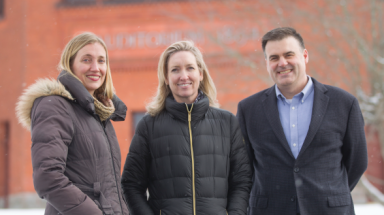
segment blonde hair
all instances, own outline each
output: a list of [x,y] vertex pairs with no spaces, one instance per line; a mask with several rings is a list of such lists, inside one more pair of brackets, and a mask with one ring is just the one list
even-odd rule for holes
[[217,95],[216,89],[213,81],[209,74],[209,72],[202,55],[198,48],[196,47],[192,41],[180,41],[172,44],[161,54],[160,59],[158,65],[158,78],[159,82],[158,87],[156,94],[148,104],[146,107],[147,111],[151,116],[155,116],[161,112],[165,107],[165,101],[168,96],[172,93],[168,85],[167,87],[165,80],[167,76],[168,70],[168,62],[170,58],[174,53],[182,51],[189,51],[195,56],[197,64],[199,70],[203,75],[203,79],[199,85],[199,89],[208,97],[210,106],[219,107],[219,105],[216,99]]
[[106,54],[106,61],[107,67],[106,76],[103,84],[95,91],[95,95],[97,99],[101,95],[110,99],[113,97],[114,90],[109,62],[107,47],[103,40],[93,33],[89,32],[85,32],[76,36],[69,41],[61,54],[61,58],[58,66],[58,70],[60,71],[64,70],[76,78],[81,82],[81,80],[75,75],[71,69],[74,60],[79,50],[85,46],[89,44],[98,43],[104,47]]

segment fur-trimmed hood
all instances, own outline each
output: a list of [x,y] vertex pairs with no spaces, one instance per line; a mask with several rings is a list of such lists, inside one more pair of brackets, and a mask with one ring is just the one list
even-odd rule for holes
[[[57,79],[40,79],[38,80],[24,91],[24,93],[20,96],[16,106],[16,114],[20,123],[29,130],[31,129],[31,111],[35,100],[40,97],[56,95],[71,100],[73,100],[85,110],[92,115],[98,115],[102,121],[109,119],[116,121],[124,121],[126,116],[127,108],[125,104],[114,94],[112,100],[111,98],[114,108],[114,112],[107,111],[107,117],[105,114],[100,102],[95,101],[93,96],[91,95],[80,81],[72,75],[65,71],[62,71],[59,75]],[[100,103],[95,108],[95,102]]]
[[39,79],[33,84],[25,90],[18,100],[19,100],[16,105],[16,114],[19,121],[24,127],[30,130],[31,122],[31,112],[35,99],[44,96],[56,95],[64,97],[74,101],[74,99],[71,94],[66,90],[65,86],[58,81],[54,79],[50,79]]

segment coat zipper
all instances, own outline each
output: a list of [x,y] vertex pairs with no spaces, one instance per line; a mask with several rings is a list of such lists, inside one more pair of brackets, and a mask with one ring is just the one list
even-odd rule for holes
[[186,103],[186,107],[188,112],[188,122],[190,138],[191,157],[192,161],[192,178],[193,196],[193,215],[196,215],[196,205],[195,188],[195,175],[194,160],[194,156],[193,145],[192,138],[191,121],[191,114],[193,107],[193,103],[190,110],[189,111],[188,106]]
[[[113,169],[113,171],[117,189],[121,211],[122,215],[124,212],[122,207],[121,198],[123,198],[119,195],[121,195],[118,183],[117,181],[115,167],[113,157],[111,146],[106,133],[105,128],[100,118],[99,116],[98,118],[98,114],[96,117],[98,120],[100,124],[103,129],[105,138],[106,139],[110,150],[111,158]],[[112,210],[113,212],[113,209]]]

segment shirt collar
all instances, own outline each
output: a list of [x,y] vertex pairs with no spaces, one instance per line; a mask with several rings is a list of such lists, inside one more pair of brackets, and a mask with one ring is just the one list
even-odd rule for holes
[[[310,95],[314,88],[313,86],[313,82],[310,76],[308,75],[307,74],[308,80],[308,81],[306,85],[302,91],[296,95],[295,96],[302,94],[303,95],[301,99],[301,103],[303,103],[309,95]],[[287,102],[285,97],[284,96],[278,88],[276,84],[275,85],[276,96],[279,100],[279,97],[283,102],[285,104]]]
[[303,103],[313,91],[314,89],[313,82],[310,76],[307,75],[308,79],[308,81],[305,87],[301,92],[304,95],[301,100],[302,100],[301,102]]

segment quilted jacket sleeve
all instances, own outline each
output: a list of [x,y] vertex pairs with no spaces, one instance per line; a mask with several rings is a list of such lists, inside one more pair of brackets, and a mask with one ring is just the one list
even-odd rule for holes
[[254,173],[253,166],[256,164],[256,160],[254,155],[254,151],[250,143],[247,132],[243,110],[241,104],[242,104],[241,101],[238,105],[238,109],[236,117],[237,117],[239,123],[240,129],[242,132],[244,140],[246,147],[247,153],[251,164],[252,174],[253,172],[252,182],[254,177]]
[[246,215],[247,213],[248,202],[252,184],[252,172],[250,163],[248,157],[240,128],[237,120],[235,116],[231,114],[231,120],[230,118],[231,128],[231,140],[232,142],[230,160],[229,189],[227,210],[229,215]]
[[131,215],[152,215],[154,214],[147,201],[146,191],[148,186],[149,172],[149,167],[151,162],[151,158],[150,151],[148,145],[148,132],[144,117],[139,123],[137,127],[136,131],[131,143],[129,152],[127,156],[123,171],[122,178],[122,185],[124,193],[129,209]]
[[31,113],[32,126],[31,130],[32,136],[32,145],[31,149],[32,153],[33,177],[35,189],[40,197],[44,199],[58,211],[64,215],[103,214],[94,202],[75,186],[73,186],[71,182],[64,174],[66,167],[66,163],[68,147],[71,142],[74,132],[73,124],[68,112],[68,103],[64,98],[57,96],[48,96],[36,99]]

